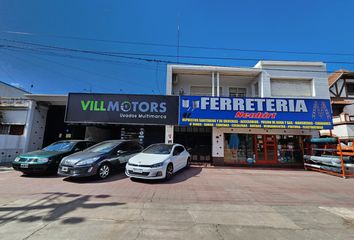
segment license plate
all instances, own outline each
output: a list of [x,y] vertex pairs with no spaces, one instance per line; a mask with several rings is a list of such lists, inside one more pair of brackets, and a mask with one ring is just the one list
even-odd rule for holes
[[60,169],[64,172],[67,172],[69,170],[68,167],[63,167]]
[[28,168],[29,166],[29,164],[26,164],[24,163],[19,166],[22,168]]
[[143,169],[141,169],[133,168],[133,172],[139,173],[143,173]]

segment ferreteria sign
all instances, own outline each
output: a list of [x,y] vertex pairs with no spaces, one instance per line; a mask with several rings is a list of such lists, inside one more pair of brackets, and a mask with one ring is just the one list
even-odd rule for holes
[[288,129],[312,129],[316,130],[327,129],[332,129],[332,114],[329,100],[321,99],[303,99],[273,98],[240,98],[218,97],[184,96],[180,96],[180,106],[179,125],[192,126],[236,127],[245,128],[265,128]]
[[176,125],[178,122],[178,96],[148,95],[108,94],[96,94],[74,93],[70,93],[68,99],[66,111],[65,121],[71,123],[116,123],[139,124],[170,125]]

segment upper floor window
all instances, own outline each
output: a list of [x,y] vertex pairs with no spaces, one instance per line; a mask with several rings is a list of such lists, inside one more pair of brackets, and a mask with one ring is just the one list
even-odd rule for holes
[[258,82],[254,84],[254,93],[255,97],[258,97],[259,95],[259,86]]
[[311,79],[272,79],[270,80],[271,86],[271,95],[274,96],[289,97],[287,96],[298,97],[309,97],[313,96],[312,81]]
[[246,88],[229,88],[229,97],[245,97],[246,95]]
[[0,135],[23,135],[24,129],[24,125],[14,125],[4,124],[0,124]]
[[354,95],[354,81],[353,83],[351,82],[348,83],[347,81],[346,85],[347,95]]

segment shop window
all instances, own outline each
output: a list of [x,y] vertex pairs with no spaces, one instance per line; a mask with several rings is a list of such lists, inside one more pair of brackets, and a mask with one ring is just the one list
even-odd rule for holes
[[224,160],[226,164],[242,164],[254,162],[253,140],[253,136],[248,134],[229,133],[224,135]]
[[229,97],[245,97],[246,95],[246,88],[229,88]]
[[277,137],[278,159],[279,163],[293,163],[302,162],[303,160],[303,156],[301,146],[301,136],[281,135],[277,135]]

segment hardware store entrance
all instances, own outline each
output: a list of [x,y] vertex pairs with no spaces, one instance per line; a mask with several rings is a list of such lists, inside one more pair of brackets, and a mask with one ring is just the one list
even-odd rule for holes
[[285,166],[292,167],[303,166],[303,140],[306,136],[292,135],[258,134],[228,133],[224,133],[224,164],[231,165],[245,165],[252,166],[250,165],[271,166]]

